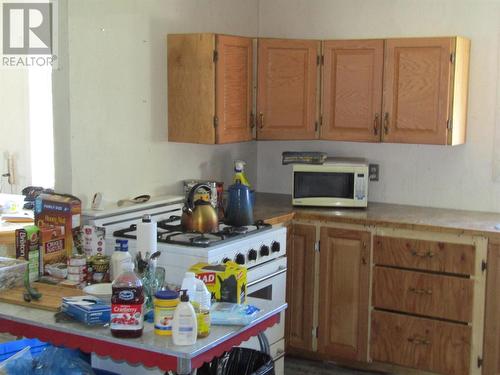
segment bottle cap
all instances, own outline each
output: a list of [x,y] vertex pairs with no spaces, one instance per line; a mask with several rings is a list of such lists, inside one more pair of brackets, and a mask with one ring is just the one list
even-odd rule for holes
[[142,218],[142,222],[145,223],[150,223],[151,221],[151,215],[149,214],[144,214]]
[[115,251],[121,251],[125,252],[128,251],[128,240],[126,239],[118,239],[116,240]]
[[187,291],[188,290],[185,289],[181,290],[181,294],[180,299],[181,302],[189,302],[189,294],[188,296]]

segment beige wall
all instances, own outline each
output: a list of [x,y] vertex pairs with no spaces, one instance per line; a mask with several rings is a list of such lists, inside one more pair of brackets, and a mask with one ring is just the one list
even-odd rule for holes
[[166,53],[165,42],[167,33],[192,32],[215,32],[244,35],[258,35],[258,2],[245,0],[150,0],[146,1],[132,0],[69,0],[69,102],[71,171],[66,171],[71,178],[72,192],[87,201],[95,191],[102,191],[107,199],[114,200],[143,193],[155,194],[180,193],[182,178],[215,178],[229,183],[232,175],[232,160],[238,158],[247,159],[250,179],[256,181],[257,163],[255,142],[244,143],[222,146],[205,146],[167,142],[167,130]]
[[335,156],[350,156],[365,157],[371,162],[380,163],[381,177],[379,182],[370,183],[370,201],[392,202],[419,205],[496,211],[500,211],[500,183],[493,181],[493,162],[496,152],[494,143],[495,127],[495,110],[500,100],[497,96],[499,35],[500,31],[500,1],[472,0],[298,0],[266,0],[260,2],[259,23],[259,36],[320,39],[337,38],[369,38],[399,36],[426,36],[461,35],[472,39],[467,143],[463,146],[453,147],[387,144],[371,144],[340,142],[258,142],[258,188],[262,191],[287,193],[291,192],[291,167],[280,165],[281,152],[287,150],[313,150],[324,151]]

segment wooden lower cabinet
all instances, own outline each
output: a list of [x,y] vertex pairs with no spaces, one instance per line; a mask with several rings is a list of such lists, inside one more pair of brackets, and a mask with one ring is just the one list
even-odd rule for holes
[[471,327],[467,325],[422,318],[399,314],[379,311],[372,311],[371,343],[371,356],[373,360],[395,364],[443,374],[456,375],[469,375],[471,339],[472,333]]
[[484,340],[484,360],[483,375],[500,375],[500,243],[490,243],[488,247],[488,264],[487,277],[485,321]]
[[293,224],[288,227],[289,232],[287,250],[287,294],[286,299],[288,306],[286,311],[285,326],[286,333],[285,338],[287,347],[287,351],[291,349],[306,350],[312,350],[313,329],[314,287],[315,241],[315,237],[316,229],[314,225],[309,225]]
[[320,238],[319,306],[318,351],[334,359],[366,360],[367,354],[368,328],[368,296],[369,292],[370,236],[369,232],[322,227]]

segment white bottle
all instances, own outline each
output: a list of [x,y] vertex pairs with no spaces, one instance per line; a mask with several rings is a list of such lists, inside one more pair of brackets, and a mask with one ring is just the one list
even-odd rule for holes
[[191,302],[191,303],[195,302],[196,304],[196,290],[197,280],[195,276],[195,273],[191,272],[186,272],[183,280],[181,286],[181,290],[186,290],[188,295]]
[[115,250],[112,255],[111,259],[111,263],[110,276],[113,282],[125,269],[129,264],[133,264],[131,255],[128,251],[128,240],[116,240]]
[[186,290],[181,290],[180,302],[175,310],[172,322],[172,337],[174,345],[180,346],[195,345],[197,338],[197,317],[194,309],[192,305],[189,301],[189,297]]

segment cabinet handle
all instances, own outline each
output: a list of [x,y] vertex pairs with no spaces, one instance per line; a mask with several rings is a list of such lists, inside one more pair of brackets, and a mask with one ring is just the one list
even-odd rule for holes
[[262,112],[259,113],[260,126],[261,130],[264,126],[264,113]]
[[408,337],[407,340],[409,342],[418,345],[420,344],[425,345],[429,345],[431,344],[430,340],[416,336],[417,337]]
[[374,135],[378,135],[379,121],[379,114],[377,114],[379,113],[375,114],[373,130],[374,131]]
[[250,114],[250,127],[252,130],[255,126],[255,117],[252,111]]
[[361,260],[363,265],[366,265],[367,263],[366,259],[364,258],[366,257],[362,257]]
[[432,289],[428,289],[418,288],[411,287],[407,290],[410,292],[412,292],[416,294],[422,295],[426,294],[427,295],[432,295]]
[[412,249],[411,252],[412,255],[417,257],[426,258],[433,258],[435,254],[435,253],[429,250],[426,252],[419,252],[415,250]]
[[387,135],[389,132],[389,113],[387,112],[385,112],[384,117],[384,133]]

